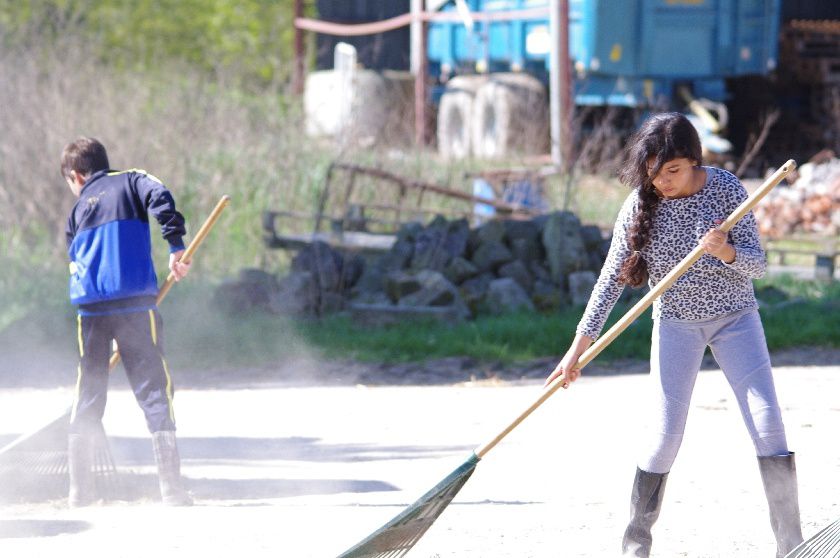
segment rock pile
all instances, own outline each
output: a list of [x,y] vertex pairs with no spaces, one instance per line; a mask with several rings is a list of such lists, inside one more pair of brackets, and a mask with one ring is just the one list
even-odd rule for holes
[[774,189],[754,211],[761,234],[772,239],[783,237],[798,232],[819,234],[828,236],[840,234],[840,160],[831,155],[816,158],[800,167],[795,180],[788,186],[780,186]]
[[[269,309],[286,313],[322,315],[345,309],[360,321],[378,323],[417,317],[429,317],[449,321],[469,318],[481,314],[498,314],[520,310],[549,310],[586,303],[609,248],[609,242],[597,226],[584,226],[573,213],[555,212],[526,221],[493,220],[473,229],[465,219],[450,221],[439,215],[426,225],[414,223],[403,226],[389,252],[366,258],[340,253],[324,243],[316,243],[299,251],[293,260],[291,273],[278,281],[268,304]],[[271,284],[271,277],[261,284]],[[248,274],[253,279],[255,271]]]

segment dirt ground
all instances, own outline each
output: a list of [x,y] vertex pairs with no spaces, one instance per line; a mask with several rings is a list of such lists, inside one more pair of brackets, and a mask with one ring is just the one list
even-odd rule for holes
[[[492,438],[539,395],[541,381],[534,374],[512,371],[472,382],[387,385],[387,377],[363,386],[358,378],[371,379],[375,370],[350,364],[299,362],[277,366],[283,372],[266,375],[254,370],[183,373],[176,399],[184,474],[198,504],[191,508],[166,508],[157,503],[151,447],[142,417],[123,381],[114,379],[104,422],[120,473],[121,499],[71,511],[63,498],[29,500],[7,484],[0,491],[0,557],[82,556],[136,557],[219,556],[306,558],[333,558],[381,526],[462,463],[475,447]],[[410,553],[408,558],[616,557],[627,511],[647,377],[642,363],[592,367],[573,388],[556,394],[485,457],[460,493]],[[684,444],[668,481],[662,516],[654,531],[654,557],[716,557],[771,558],[774,548],[760,478],[749,439],[723,375],[711,365],[698,378]],[[806,538],[840,516],[840,351],[801,350],[775,355],[775,376],[791,448],[797,452],[803,528]],[[0,446],[60,413],[69,405],[70,387],[19,386],[0,389]]]

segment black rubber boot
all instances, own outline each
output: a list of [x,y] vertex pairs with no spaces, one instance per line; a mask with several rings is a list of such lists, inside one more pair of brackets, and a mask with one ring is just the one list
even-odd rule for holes
[[93,441],[91,437],[83,434],[69,434],[68,439],[68,453],[69,487],[68,503],[71,508],[88,506],[96,500],[94,480],[94,474],[92,469],[94,454]]
[[174,431],[160,431],[152,433],[153,446],[155,458],[158,469],[159,482],[162,500],[165,505],[176,506],[193,506],[193,501],[188,492],[184,489],[180,471],[180,460]]
[[631,517],[622,542],[622,557],[649,558],[652,542],[651,528],[659,516],[664,493],[664,488],[668,474],[650,473],[637,468],[631,496]]
[[761,475],[769,508],[771,524],[777,543],[777,558],[782,558],[803,541],[801,529],[796,472],[794,452],[787,455],[777,456],[758,457],[758,461]]

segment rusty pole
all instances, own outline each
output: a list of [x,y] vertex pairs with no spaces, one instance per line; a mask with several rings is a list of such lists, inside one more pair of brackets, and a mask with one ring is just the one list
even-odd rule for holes
[[[302,95],[304,88],[305,48],[304,39],[304,31],[295,24],[294,31],[294,62],[292,80],[292,90],[294,95]],[[303,17],[303,0],[294,0],[294,17],[293,22]]]
[[411,67],[415,78],[414,89],[415,101],[414,105],[415,119],[415,144],[419,147],[426,146],[428,134],[427,125],[427,89],[428,69],[426,47],[426,36],[427,26],[423,17],[425,10],[425,0],[411,0],[411,7],[412,20],[411,27]]
[[561,70],[563,75],[562,80],[561,103],[564,108],[561,124],[562,146],[562,156],[566,170],[571,170],[574,153],[574,148],[572,136],[572,123],[574,111],[572,67],[570,51],[569,0],[560,0],[560,54]]

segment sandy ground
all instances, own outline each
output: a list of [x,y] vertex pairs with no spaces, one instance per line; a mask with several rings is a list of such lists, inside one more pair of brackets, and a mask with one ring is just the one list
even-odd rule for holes
[[[0,553],[1,557],[93,556],[124,557],[217,556],[307,558],[333,558],[378,528],[462,463],[476,446],[492,438],[539,395],[540,382],[530,380],[423,387],[295,386],[272,385],[256,389],[180,389],[177,400],[183,471],[198,502],[194,508],[165,508],[156,501],[150,443],[139,410],[124,385],[113,385],[104,422],[124,481],[134,479],[127,499],[71,511],[64,500],[0,503]],[[460,493],[410,553],[409,558],[616,557],[627,510],[646,374],[585,377],[552,398],[484,458]],[[726,382],[719,371],[703,371],[698,379],[685,439],[667,486],[662,516],[655,529],[654,557],[714,557],[771,558],[775,551],[753,450]],[[780,366],[775,373],[791,448],[797,452],[804,536],[808,537],[840,514],[840,363],[815,366]],[[69,389],[12,388],[0,390],[0,446],[66,409],[70,398]]]

